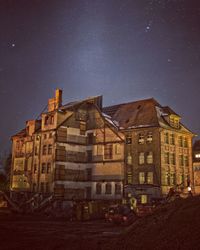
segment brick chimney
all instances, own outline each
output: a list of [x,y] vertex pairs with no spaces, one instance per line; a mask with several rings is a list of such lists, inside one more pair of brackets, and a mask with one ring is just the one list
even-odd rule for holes
[[49,112],[53,111],[57,109],[61,106],[62,106],[62,90],[60,89],[56,89],[55,93],[55,97],[54,98],[50,98],[48,101],[48,112]]

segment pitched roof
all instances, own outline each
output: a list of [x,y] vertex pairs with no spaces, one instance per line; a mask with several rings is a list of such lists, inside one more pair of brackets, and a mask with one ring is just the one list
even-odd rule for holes
[[157,116],[157,112],[155,106],[161,107],[161,106],[155,99],[151,98],[151,99],[140,100],[138,101],[111,106],[103,108],[103,112],[111,116],[113,120],[117,121],[119,123],[119,127],[124,129],[142,127],[146,127],[159,126],[158,118]]
[[11,138],[14,137],[24,137],[28,134],[26,132],[26,128],[23,129],[11,137]]

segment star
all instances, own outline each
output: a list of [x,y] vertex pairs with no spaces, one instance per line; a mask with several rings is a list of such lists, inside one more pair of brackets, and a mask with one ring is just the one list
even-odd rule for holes
[[11,47],[12,45],[13,49],[15,47],[15,43],[12,43]]

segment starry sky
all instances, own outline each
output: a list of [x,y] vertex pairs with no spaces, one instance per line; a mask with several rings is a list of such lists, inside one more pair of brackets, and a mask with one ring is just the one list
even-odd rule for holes
[[47,104],[48,98],[52,97],[56,88],[63,88],[63,99],[64,103],[85,98],[89,96],[98,95],[104,95],[104,106],[146,98],[153,97],[164,106],[168,105],[182,116],[182,122],[196,134],[200,134],[200,0],[27,0],[0,0],[0,112],[1,116],[0,131],[0,151],[8,150],[10,143],[10,137],[24,127],[25,121],[36,118]]

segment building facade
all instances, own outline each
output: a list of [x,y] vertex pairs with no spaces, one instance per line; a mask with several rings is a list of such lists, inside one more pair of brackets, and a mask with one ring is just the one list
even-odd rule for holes
[[41,193],[46,196],[51,195],[62,200],[107,200],[120,201],[124,197],[134,196],[140,203],[146,203],[167,194],[171,187],[180,188],[184,193],[189,185],[193,185],[192,151],[192,143],[193,133],[180,122],[181,117],[168,107],[162,107],[156,100],[150,99],[102,108],[102,96],[93,97],[83,100],[62,105],[62,90],[56,90],[55,97],[48,100],[48,111],[41,113],[41,119],[27,121],[24,129],[12,137],[12,161],[11,184],[11,194],[16,195],[22,192],[31,195]]
[[194,182],[195,192],[196,194],[200,194],[200,140],[196,140],[194,143],[193,148],[193,164],[194,178]]

